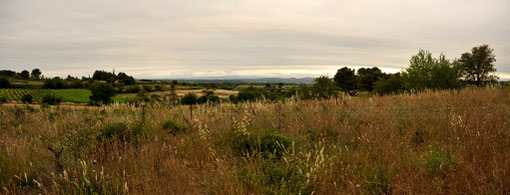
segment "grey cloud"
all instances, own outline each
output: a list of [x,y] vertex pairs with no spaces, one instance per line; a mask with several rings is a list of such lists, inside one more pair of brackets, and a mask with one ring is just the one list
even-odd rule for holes
[[461,53],[469,51],[472,47],[486,42],[494,48],[497,58],[496,68],[503,73],[510,73],[510,26],[507,21],[510,16],[510,2],[505,0],[478,1],[474,0],[422,1],[379,1],[373,0],[351,1],[324,0],[316,1],[225,0],[211,1],[196,0],[186,1],[152,1],[121,0],[103,1],[98,0],[80,1],[50,0],[46,1],[28,0],[0,0],[0,68],[20,70],[39,67],[49,75],[75,74],[79,76],[86,75],[94,69],[115,69],[128,71],[139,77],[191,76],[209,74],[245,74],[248,70],[263,77],[268,74],[292,76],[315,75],[326,73],[326,68],[333,68],[345,65],[356,66],[378,66],[394,69],[400,69],[407,66],[409,58],[420,49],[428,49],[438,56],[441,51],[449,58],[459,57]]

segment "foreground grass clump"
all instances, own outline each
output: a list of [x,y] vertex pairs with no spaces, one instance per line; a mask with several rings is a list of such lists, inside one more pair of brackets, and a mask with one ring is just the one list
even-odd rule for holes
[[0,107],[0,191],[9,194],[226,194],[382,194],[396,193],[443,194],[506,194],[510,193],[510,122],[510,89],[493,88],[455,90],[375,97],[347,97],[340,99],[306,101],[291,99],[281,102],[262,101],[249,103],[209,105],[198,105],[193,110],[193,118],[189,117],[189,107],[166,104],[148,105],[142,108],[116,104],[101,108],[85,109],[10,107]]

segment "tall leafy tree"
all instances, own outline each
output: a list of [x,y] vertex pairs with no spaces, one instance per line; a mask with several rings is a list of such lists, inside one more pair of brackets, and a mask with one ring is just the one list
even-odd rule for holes
[[353,69],[349,69],[348,67],[344,67],[342,68],[337,70],[337,72],[335,75],[333,80],[335,81],[342,91],[343,90],[344,92],[348,92],[353,90],[356,89],[356,79],[355,70]]
[[494,67],[494,62],[496,62],[495,55],[493,54],[493,50],[487,45],[485,44],[483,45],[472,48],[471,53],[468,52],[463,54],[459,60],[461,67],[461,72],[466,81],[476,84],[478,86],[483,85],[487,82],[497,80],[498,77],[490,74],[496,72],[496,70]]
[[448,89],[457,88],[461,86],[459,80],[460,76],[459,71],[459,66],[458,62],[449,60],[442,54],[437,58],[433,58],[431,53],[428,51],[420,50],[418,54],[412,57],[410,61],[410,67],[406,69],[402,76],[403,76],[404,84],[407,89],[414,89],[418,90],[427,89]]
[[40,77],[42,73],[40,70],[41,69],[35,68],[37,69],[33,69],[31,72],[31,77],[34,79],[38,79],[36,80],[40,79]]
[[21,72],[20,73],[21,78],[25,79],[29,79],[30,76],[30,72],[26,71],[28,70],[24,70]]
[[357,83],[357,88],[361,90],[369,91],[373,91],[376,81],[377,81],[383,78],[385,75],[379,68],[375,67],[371,68],[362,68],[358,69],[357,74],[358,74]]
[[116,91],[112,85],[108,83],[96,82],[91,85],[90,85],[89,89],[91,90],[92,94],[89,98],[93,101],[97,103],[102,102],[100,103],[107,104],[111,102],[111,98],[114,96]]
[[337,95],[338,87],[329,77],[325,76],[321,76],[317,78],[316,78],[313,86],[313,90],[316,97],[321,98],[329,98],[334,97]]

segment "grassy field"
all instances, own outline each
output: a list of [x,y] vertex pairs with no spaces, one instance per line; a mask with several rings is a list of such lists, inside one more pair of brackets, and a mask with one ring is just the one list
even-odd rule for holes
[[[48,94],[52,94],[57,96],[61,98],[62,102],[77,103],[87,103],[91,100],[89,98],[92,94],[90,90],[84,89],[0,89],[0,96],[4,96],[8,98],[9,101],[20,102],[23,95],[28,94],[32,95],[34,103],[40,103],[44,95]],[[117,102],[125,102],[125,98],[115,96],[113,100]]]
[[3,193],[24,194],[123,194],[263,194],[376,194],[380,193],[411,194],[510,194],[510,102],[510,90],[497,88],[451,91],[427,92],[416,94],[364,98],[356,97],[333,100],[266,102],[239,104],[201,105],[193,109],[193,119],[190,119],[189,107],[156,104],[142,109],[117,104],[99,109],[34,109],[1,107],[0,134],[0,187]]

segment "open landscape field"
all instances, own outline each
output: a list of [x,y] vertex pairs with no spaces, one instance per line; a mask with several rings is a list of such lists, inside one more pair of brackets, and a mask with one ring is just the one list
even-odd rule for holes
[[457,194],[510,194],[510,89],[494,88],[452,90],[372,97],[350,97],[326,100],[303,100],[289,99],[282,102],[252,102],[236,104],[225,103],[215,106],[197,105],[190,120],[189,107],[158,104],[136,109],[124,104],[113,104],[100,109],[35,109],[1,107],[0,134],[0,185],[3,193],[26,194],[50,193],[63,194],[182,194],[186,193],[203,194],[376,194],[380,193]]
[[23,95],[29,94],[33,97],[34,103],[40,103],[44,95],[51,94],[55,95],[61,98],[63,102],[81,103],[85,103],[89,102],[89,97],[92,93],[86,89],[0,89],[0,96],[4,96],[8,98],[8,100],[17,102],[21,102]]

